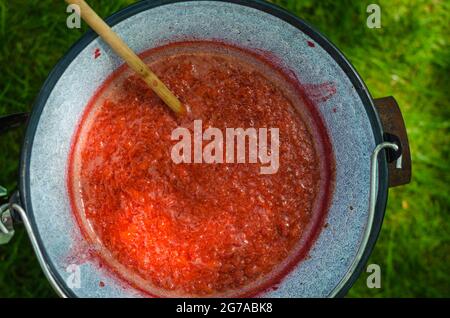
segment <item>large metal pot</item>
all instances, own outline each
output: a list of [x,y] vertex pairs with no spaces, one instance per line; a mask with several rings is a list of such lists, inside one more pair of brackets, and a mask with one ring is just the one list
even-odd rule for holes
[[[113,15],[107,20],[135,51],[140,52],[168,43],[189,39],[213,39],[257,50],[268,52],[294,73],[303,85],[334,84],[336,93],[315,101],[332,141],[336,162],[336,179],[335,190],[324,228],[311,250],[309,258],[301,262],[274,288],[263,293],[267,297],[327,297],[344,295],[358,276],[367,260],[379,233],[385,211],[388,187],[408,183],[411,175],[409,148],[404,125],[398,106],[392,97],[374,100],[356,71],[338,49],[312,27],[296,17],[269,3],[261,1],[184,1],[161,0],[140,2]],[[145,295],[98,265],[95,259],[81,257],[85,253],[83,239],[70,207],[65,173],[73,134],[88,102],[100,85],[122,62],[94,33],[88,32],[62,59],[48,77],[32,109],[22,150],[18,193],[6,204],[1,207],[2,221],[0,228],[4,242],[11,238],[13,222],[20,220],[24,223],[44,273],[58,294],[64,297],[125,297]],[[3,128],[23,120],[25,116],[1,117]],[[78,266],[81,284],[70,284],[74,269],[70,265]],[[102,53],[102,58],[95,58],[94,53],[98,48]]]

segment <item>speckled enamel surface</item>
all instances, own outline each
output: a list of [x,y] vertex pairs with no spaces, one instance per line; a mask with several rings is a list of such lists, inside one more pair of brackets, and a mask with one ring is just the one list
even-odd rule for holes
[[[206,1],[202,2],[185,2],[166,5],[142,12],[114,26],[114,30],[119,33],[134,50],[139,52],[170,42],[189,39],[216,39],[242,46],[269,52],[295,73],[302,84],[318,84],[332,82],[336,87],[336,93],[327,100],[317,104],[332,138],[336,160],[336,187],[327,220],[328,226],[322,231],[307,260],[302,261],[277,287],[263,295],[269,297],[325,297],[329,295],[346,272],[357,250],[367,219],[368,207],[370,155],[375,146],[372,129],[361,100],[350,80],[329,54],[316,43],[296,28],[276,17],[258,10],[236,4],[221,2]],[[72,288],[75,294],[82,297],[130,297],[143,295],[99,266],[94,259],[83,256],[82,238],[71,212],[66,184],[67,161],[73,136],[78,122],[88,102],[102,82],[122,63],[101,40],[96,39],[79,54],[65,71],[51,92],[41,116],[34,139],[30,162],[31,203],[37,228],[45,248],[61,277],[70,279],[71,275],[66,268],[71,264],[79,265],[81,284]],[[99,47],[101,55],[95,59],[95,52]]]

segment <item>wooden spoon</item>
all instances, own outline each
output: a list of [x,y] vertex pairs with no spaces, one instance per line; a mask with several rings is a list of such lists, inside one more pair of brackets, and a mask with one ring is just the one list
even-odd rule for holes
[[138,73],[147,84],[176,114],[181,114],[185,113],[186,109],[178,99],[157,76],[117,34],[107,25],[103,19],[99,17],[93,9],[83,0],[64,0],[69,4],[79,5],[80,13],[82,18],[113,50],[117,54],[137,73]]

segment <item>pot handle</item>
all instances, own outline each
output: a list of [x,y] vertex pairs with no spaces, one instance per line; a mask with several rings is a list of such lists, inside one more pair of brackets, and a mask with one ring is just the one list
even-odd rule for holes
[[15,114],[8,115],[2,116],[0,118],[0,134],[2,134],[14,128],[16,128],[20,126],[21,125],[26,123],[29,117],[29,113],[17,113]]
[[[410,183],[412,173],[410,148],[405,125],[401,111],[397,102],[394,97],[391,96],[375,99],[374,100],[374,104],[380,116],[384,132],[384,141],[397,144],[400,148],[396,151],[391,149],[386,150],[387,155],[389,179],[389,187],[394,187]],[[398,160],[401,156],[401,166],[397,165]]]
[[[0,116],[0,135],[20,126],[27,123],[29,117],[29,113],[15,113],[15,114]],[[0,203],[4,203],[8,196],[8,192],[5,188],[0,185]]]
[[[8,190],[0,185],[0,245],[6,244],[10,241],[14,234],[13,222],[14,220],[13,214],[9,208],[8,197]],[[21,125],[26,123],[29,117],[29,113],[15,113],[15,114],[0,116],[0,134],[2,134]]]

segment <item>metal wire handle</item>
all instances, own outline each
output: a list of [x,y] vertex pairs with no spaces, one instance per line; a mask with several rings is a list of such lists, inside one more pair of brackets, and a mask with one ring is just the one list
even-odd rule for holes
[[[377,185],[378,179],[378,157],[381,150],[389,148],[398,151],[399,147],[397,144],[388,142],[383,142],[375,148],[371,156],[370,185],[369,208],[368,220],[367,223],[366,228],[363,234],[362,241],[350,267],[335,289],[330,293],[329,297],[336,297],[338,293],[345,285],[355,271],[364,255],[372,230],[373,220],[374,220],[378,189]],[[402,155],[396,160],[396,168],[401,169],[402,165]]]
[[36,238],[33,231],[31,224],[26,213],[23,208],[19,205],[15,203],[10,205],[10,209],[11,209],[18,213],[24,225],[27,232],[33,248],[37,257],[39,263],[46,277],[55,291],[60,297],[64,298],[68,297],[58,284],[56,280],[52,274],[48,265],[45,261],[42,253]]

